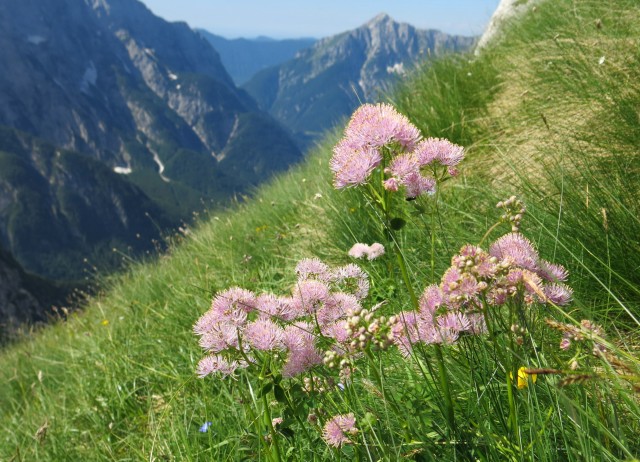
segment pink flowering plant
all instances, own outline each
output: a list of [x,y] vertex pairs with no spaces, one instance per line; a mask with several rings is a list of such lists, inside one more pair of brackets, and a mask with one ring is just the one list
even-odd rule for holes
[[296,267],[297,281],[289,295],[282,296],[266,293],[258,295],[240,288],[229,289],[216,295],[209,310],[194,324],[194,332],[200,336],[200,345],[207,354],[200,362],[197,369],[200,377],[215,374],[223,377],[232,375],[237,368],[257,367],[263,370],[276,371],[286,378],[295,377],[322,363],[324,349],[347,351],[350,336],[347,331],[347,319],[349,315],[362,309],[361,301],[368,296],[369,280],[367,274],[358,266],[350,264],[333,269],[318,259],[302,259]]
[[[300,399],[300,388],[288,388],[283,380],[299,378],[320,368],[335,369],[336,364],[331,364],[331,358],[348,358],[339,364],[341,380],[347,381],[356,359],[362,356],[362,351],[369,347],[369,341],[382,344],[380,331],[367,336],[368,343],[362,342],[360,330],[354,329],[353,318],[363,313],[362,302],[369,294],[369,277],[361,268],[353,264],[332,268],[315,258],[301,260],[296,267],[297,280],[289,295],[279,296],[268,293],[258,294],[236,287],[218,293],[214,298],[210,308],[195,324],[193,329],[205,354],[198,364],[196,373],[202,378],[211,375],[222,378],[233,377],[238,370],[245,370],[261,379],[261,394],[265,401],[263,422],[270,432],[276,455],[280,454],[275,433],[274,419],[270,416],[267,396],[270,392],[287,407],[288,415],[305,425],[302,418],[308,407],[294,406],[293,398]],[[324,433],[330,446],[340,447],[356,435],[351,419],[327,421]],[[324,387],[335,389],[337,384],[334,380],[318,382],[317,376],[307,375],[304,382],[307,395]],[[341,438],[337,429],[343,427],[345,433]],[[280,419],[278,428],[286,426]],[[389,346],[391,342],[388,338],[385,345]]]
[[[571,304],[573,292],[567,282],[569,273],[563,266],[542,258],[532,242],[519,231],[527,208],[515,195],[497,204],[500,214],[477,244],[463,244],[439,277],[435,277],[436,227],[440,187],[457,174],[465,149],[444,139],[422,137],[420,131],[390,105],[364,105],[355,112],[334,151],[330,165],[335,189],[355,188],[361,191],[382,228],[383,243],[365,244],[357,241],[345,255],[369,265],[383,265],[387,277],[402,281],[403,288],[398,299],[373,299],[369,292],[381,282],[355,263],[332,267],[317,258],[302,258],[295,267],[296,280],[288,294],[256,293],[237,287],[216,293],[209,310],[192,327],[205,354],[197,366],[197,375],[259,383],[259,392],[246,400],[257,405],[256,432],[266,453],[275,461],[285,458],[279,443],[300,433],[309,441],[321,437],[329,454],[355,456],[362,452],[392,459],[398,455],[390,440],[408,454],[416,440],[428,434],[444,445],[460,442],[451,449],[462,458],[476,457],[468,445],[480,435],[489,441],[495,436],[465,416],[462,407],[469,393],[467,381],[487,408],[505,410],[495,421],[509,435],[522,437],[522,415],[530,396],[519,392],[525,389],[531,394],[544,385],[536,377],[559,372],[548,368],[540,337],[554,328],[565,333],[560,351],[585,338],[584,331],[553,320],[553,316]],[[412,279],[401,234],[408,208],[419,214],[428,230],[431,278]],[[399,365],[405,365],[408,375],[421,377],[421,387],[410,384],[393,393],[387,386]],[[414,392],[440,412],[437,422],[433,414],[421,421],[422,404],[417,406],[415,419],[407,414],[406,401]],[[376,405],[363,404],[362,395],[369,393],[381,399]],[[468,381],[456,376],[452,364],[467,371]],[[494,232],[504,228],[505,233],[485,246]],[[383,414],[388,424],[380,426]]]
[[335,146],[330,164],[334,177],[334,186],[339,189],[350,187],[362,187],[383,210],[387,209],[389,198],[384,192],[394,193],[402,190],[407,199],[414,199],[420,196],[434,194],[438,183],[450,176],[457,175],[456,167],[464,157],[464,149],[443,139],[433,138],[423,139],[419,130],[403,115],[399,113],[390,104],[365,104],[355,111],[345,130],[343,139]]

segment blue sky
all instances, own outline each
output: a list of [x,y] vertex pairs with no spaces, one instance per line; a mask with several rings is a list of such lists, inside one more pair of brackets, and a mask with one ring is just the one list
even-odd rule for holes
[[421,29],[432,28],[455,34],[474,35],[481,33],[500,0],[312,0],[142,0],[155,14],[169,21],[186,21],[191,27],[203,28],[228,38],[243,37],[269,36],[274,38],[323,37],[356,28],[381,12],[387,13],[397,21],[407,22]]

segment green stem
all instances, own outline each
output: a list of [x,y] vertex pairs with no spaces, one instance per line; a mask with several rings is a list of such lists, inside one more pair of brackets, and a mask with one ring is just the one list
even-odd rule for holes
[[437,212],[439,193],[439,188],[440,187],[436,186],[436,190],[434,198],[434,203],[432,209],[430,224],[430,231],[431,251],[430,255],[431,273],[431,283],[435,282],[435,245],[436,241],[435,220],[435,216]]
[[[509,425],[514,436],[517,436],[517,428],[518,430],[517,418],[515,402],[513,391],[513,379],[512,381],[513,370],[507,371],[507,378],[506,376],[508,398],[510,414],[509,417]],[[517,370],[515,373],[517,381]]]
[[493,230],[495,230],[498,226],[502,224],[502,222],[500,221],[496,223],[489,228],[481,239],[478,245],[479,246],[483,245],[482,244],[485,240],[490,234]]
[[[509,370],[507,377],[507,384],[510,415],[510,424],[514,437],[517,437],[518,428],[517,419],[517,415],[514,395],[513,392],[513,381],[514,379],[517,385],[518,379],[518,370],[517,365],[514,361],[515,352],[514,347],[514,339],[513,335],[509,335],[509,350],[510,356],[506,362],[506,365]],[[509,307],[509,328],[514,324],[514,306],[510,302]]]
[[[404,412],[394,398],[393,394],[386,395],[385,391],[386,387],[385,388],[382,372],[377,369],[376,359],[368,347],[365,351],[366,355],[371,362],[373,371],[379,387],[385,402],[389,402],[398,416],[404,415]],[[411,435],[409,434],[407,426],[403,425],[404,438],[406,442],[411,442]]]
[[456,427],[453,403],[452,400],[449,383],[446,371],[446,367],[442,351],[441,345],[435,343],[436,358],[437,356],[440,384],[444,395],[445,403],[445,417],[449,427],[451,439],[456,434]]
[[410,296],[414,310],[418,310],[419,305],[417,296],[414,291],[410,281],[405,261],[398,244],[391,232],[391,237],[394,248],[399,266],[401,271],[402,278]]
[[288,407],[291,411],[294,416],[294,418],[298,421],[306,435],[309,441],[311,441],[311,436],[309,432],[305,423],[300,417],[293,406],[293,404],[288,394],[284,393],[285,400]]
[[272,443],[275,448],[276,456],[276,461],[279,462],[282,460],[281,455],[278,439],[274,428],[272,423],[267,396],[268,393],[264,393],[262,397],[265,410],[264,413],[271,438]]
[[431,269],[431,283],[435,282],[435,249],[436,235],[435,230],[434,221],[432,218],[431,223],[431,253],[430,257]]

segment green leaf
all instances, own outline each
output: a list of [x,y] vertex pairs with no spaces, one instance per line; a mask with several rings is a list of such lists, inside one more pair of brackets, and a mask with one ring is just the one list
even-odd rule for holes
[[390,223],[390,228],[395,231],[397,231],[401,229],[406,225],[406,221],[404,219],[395,217],[397,218],[391,218],[389,225]]
[[283,389],[280,385],[275,385],[274,389],[273,389],[276,400],[281,403],[286,403],[287,401],[285,393]]
[[259,393],[259,397],[261,397],[269,393],[273,388],[273,383],[271,382],[267,382],[262,388]]

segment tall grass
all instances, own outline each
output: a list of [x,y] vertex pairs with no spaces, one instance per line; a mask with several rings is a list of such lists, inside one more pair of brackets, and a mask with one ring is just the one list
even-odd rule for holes
[[[407,225],[395,234],[415,293],[438,280],[462,245],[478,242],[499,216],[494,203],[516,193],[529,207],[522,228],[544,258],[567,265],[575,301],[567,311],[548,306],[532,314],[522,347],[511,343],[509,334],[463,337],[457,344],[441,347],[446,381],[438,370],[438,352],[431,346],[417,347],[408,359],[393,349],[363,358],[351,384],[322,394],[304,394],[302,379],[278,382],[285,395],[263,386],[264,380],[240,372],[235,380],[197,379],[193,372],[201,354],[191,330],[194,321],[209,308],[213,294],[235,284],[257,292],[286,293],[296,282],[294,267],[302,257],[318,257],[334,266],[350,262],[345,252],[356,242],[385,241],[385,230],[370,203],[357,191],[335,191],[331,185],[328,157],[338,137],[332,135],[300,166],[260,189],[252,200],[217,214],[185,235],[176,236],[169,252],[154,263],[133,266],[108,284],[109,289],[93,299],[87,310],[3,351],[0,362],[0,458],[10,460],[266,460],[278,457],[283,460],[632,460],[640,454],[638,393],[631,385],[638,375],[638,205],[637,154],[640,122],[637,115],[640,67],[634,42],[640,35],[640,12],[635,1],[543,1],[521,21],[510,26],[502,40],[476,57],[451,57],[425,66],[388,98],[428,136],[445,137],[468,148],[460,176],[443,188],[435,220],[428,219],[414,204],[401,204]],[[373,283],[367,305],[383,302],[385,315],[410,309],[412,301],[389,246],[385,257],[362,265]],[[604,325],[610,358],[598,359],[585,350],[564,352],[557,348],[562,335],[542,323],[547,316],[573,325],[588,317]],[[302,421],[311,411],[322,422],[334,414],[354,413],[359,431],[354,443],[335,450],[323,442],[320,427]],[[519,366],[563,371],[539,375],[524,388],[517,388]],[[282,428],[271,430],[263,416],[286,417]],[[453,425],[448,419],[445,387],[452,398]],[[319,368],[314,374],[323,380],[332,374]],[[506,229],[498,228],[486,242],[496,239]],[[582,374],[569,372],[575,358]],[[198,431],[204,422],[213,422],[206,432]],[[617,359],[635,370],[624,372]]]

